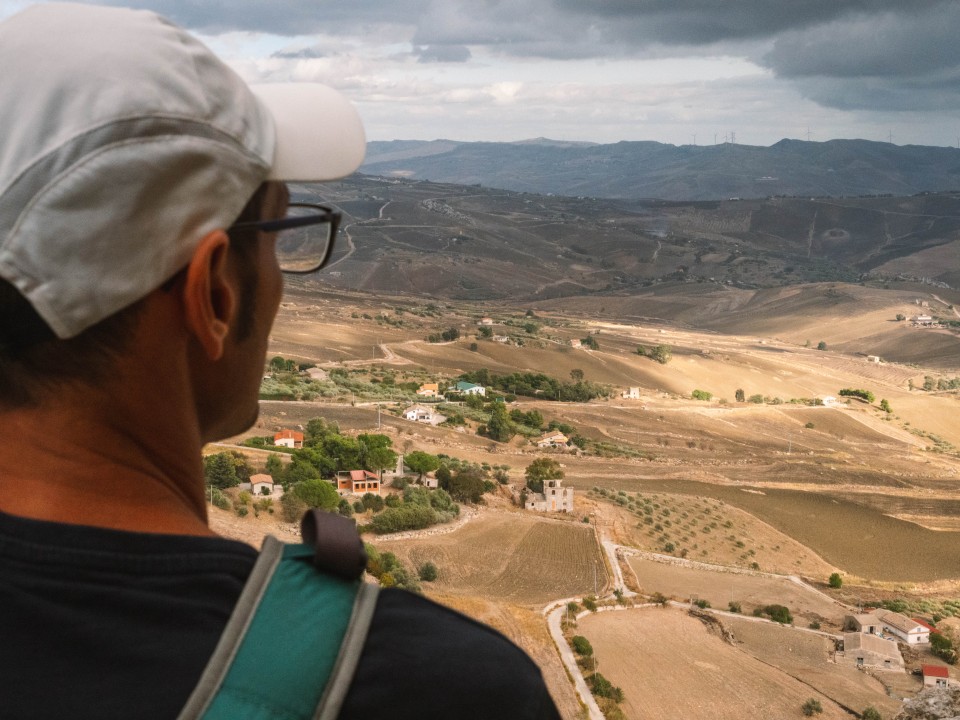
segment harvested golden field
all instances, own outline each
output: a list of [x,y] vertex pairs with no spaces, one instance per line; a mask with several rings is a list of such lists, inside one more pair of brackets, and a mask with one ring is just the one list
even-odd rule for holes
[[787,578],[729,572],[720,568],[712,569],[669,564],[637,557],[629,557],[628,562],[645,594],[660,592],[681,601],[697,598],[708,601],[713,608],[726,611],[730,602],[740,603],[744,614],[750,614],[754,608],[772,604],[780,604],[788,607],[794,617],[794,624],[805,628],[812,620],[831,625],[833,630],[839,630],[848,611],[842,606],[817,592],[793,582]]
[[[721,622],[733,633],[738,647],[753,656],[814,687],[838,703],[859,711],[871,705],[880,710],[883,717],[893,717],[900,709],[901,701],[895,697],[888,697],[886,686],[876,677],[895,679],[900,683],[906,679],[905,673],[878,673],[874,677],[849,666],[832,662],[834,640],[812,633],[807,633],[778,625],[724,617]],[[920,682],[914,680],[915,689],[919,689]]]
[[606,584],[606,568],[592,527],[573,521],[550,520],[510,511],[487,511],[454,532],[405,540],[373,540],[377,546],[395,553],[414,568],[430,560],[438,567],[439,576],[430,589],[441,594],[474,596],[518,604],[541,605],[552,600],[594,592],[594,581],[601,592]]
[[557,651],[546,624],[539,610],[461,595],[437,595],[428,586],[427,591],[429,597],[470,617],[490,625],[503,634],[529,654],[541,671],[549,691],[555,702],[562,718],[572,719],[580,717],[581,704]]
[[809,698],[817,698],[823,706],[822,720],[849,718],[848,714],[826,696],[788,674],[759,660],[724,640],[701,621],[679,610],[670,608],[645,608],[632,610],[591,614],[579,620],[577,633],[586,636],[591,643],[598,661],[598,671],[624,692],[623,712],[632,720],[672,718],[709,718],[713,720],[761,720],[801,717],[801,705]]

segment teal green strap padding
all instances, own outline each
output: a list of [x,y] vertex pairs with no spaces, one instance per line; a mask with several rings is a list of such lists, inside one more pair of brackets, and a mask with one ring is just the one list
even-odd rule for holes
[[314,717],[340,652],[341,643],[349,625],[360,582],[343,580],[320,572],[313,567],[313,548],[303,545],[283,545],[272,538],[268,538],[254,571],[205,673],[180,717],[208,720],[310,720]]

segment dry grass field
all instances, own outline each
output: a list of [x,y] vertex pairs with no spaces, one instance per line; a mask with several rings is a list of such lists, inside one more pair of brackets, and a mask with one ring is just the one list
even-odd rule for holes
[[[733,633],[738,648],[760,660],[814,687],[838,703],[860,712],[870,704],[880,710],[883,717],[892,718],[900,710],[901,702],[898,695],[890,696],[884,683],[901,685],[910,677],[903,673],[879,673],[874,677],[847,665],[838,665],[831,660],[835,644],[831,639],[812,633],[806,633],[774,624],[753,622],[745,619],[723,618],[723,625]],[[915,691],[919,689],[919,680],[912,680],[911,685]]]
[[848,612],[844,607],[820,594],[781,577],[735,573],[666,564],[632,556],[628,561],[644,593],[660,592],[669,597],[684,601],[695,598],[708,601],[713,608],[726,611],[730,602],[740,603],[744,614],[750,614],[754,608],[772,604],[780,604],[789,607],[797,627],[806,627],[811,621],[819,621],[827,630],[838,631],[842,627],[843,619]]
[[801,704],[811,697],[821,701],[824,720],[848,718],[848,714],[826,696],[781,670],[726,642],[702,622],[677,609],[646,608],[635,610],[592,614],[579,620],[577,632],[589,638],[599,662],[598,671],[624,691],[625,701],[621,707],[630,720],[673,718],[700,718],[714,720],[768,720],[772,718],[801,718]]
[[[535,657],[566,719],[582,712],[538,610],[550,601],[594,592],[594,574],[601,593],[608,575],[594,533],[625,545],[700,561],[825,580],[834,569],[843,572],[847,599],[878,586],[893,597],[927,590],[940,597],[960,594],[960,393],[915,391],[925,376],[960,376],[960,335],[912,328],[892,320],[896,313],[915,314],[919,297],[936,305],[928,287],[896,290],[834,284],[749,290],[711,284],[655,286],[625,297],[603,294],[531,303],[539,330],[523,334],[527,307],[341,293],[320,282],[288,291],[271,339],[270,352],[332,369],[395,374],[398,381],[451,381],[466,370],[543,372],[564,381],[577,369],[591,382],[610,384],[612,396],[587,403],[559,403],[520,397],[515,407],[572,425],[591,443],[586,454],[552,452],[578,493],[575,518],[557,520],[507,509],[499,499],[455,532],[373,542],[413,567],[429,560],[439,567],[438,581],[424,584],[427,595],[496,627]],[[847,716],[829,697],[857,711],[872,703],[887,716],[896,705],[870,677],[829,664],[829,642],[814,634],[727,618],[738,642],[728,645],[701,622],[675,610],[643,609],[587,616],[579,628],[597,648],[601,672],[626,691],[629,718],[799,718],[804,699],[820,697],[826,719]],[[337,421],[345,433],[383,431],[399,452],[419,450],[510,467],[510,481],[519,488],[526,465],[543,453],[522,436],[501,444],[477,435],[475,421],[462,431],[402,421],[386,403],[378,418],[371,396],[320,403],[263,402],[259,424],[245,435],[264,435],[320,417]],[[633,558],[642,589],[682,597],[694,594],[722,610],[734,599],[749,613],[755,604],[788,604],[800,627],[815,619],[832,628],[843,613],[836,605],[783,579],[666,566]],[[211,508],[211,524],[220,532],[258,546],[264,533],[288,532],[272,518],[240,518]],[[867,389],[892,404],[892,414],[858,401],[828,409],[788,401],[831,395],[846,387]],[[494,332],[524,339],[522,347],[476,338],[479,316],[494,317]],[[670,345],[674,359],[664,366],[636,353],[637,346]],[[431,344],[424,338],[454,326],[462,333],[455,342]],[[597,352],[573,348],[568,343],[591,334],[599,344]],[[418,269],[405,265],[376,271],[405,274],[414,288]],[[768,399],[764,403],[735,402],[736,390]],[[624,400],[619,390],[640,386],[641,400]],[[694,388],[714,394],[710,402],[692,400]],[[867,353],[883,356],[883,364],[866,363]],[[941,293],[946,302],[960,302],[960,294]],[[596,486],[610,491],[606,497],[587,492]],[[264,454],[250,453],[259,468]],[[823,339],[829,350],[813,349]]]
[[595,585],[601,592],[606,582],[606,569],[592,527],[573,521],[550,520],[510,511],[488,511],[451,533],[408,540],[372,540],[379,547],[390,550],[414,567],[431,560],[439,570],[438,580],[431,584],[431,592],[447,595],[475,596],[515,604],[538,606],[560,598],[593,593]]

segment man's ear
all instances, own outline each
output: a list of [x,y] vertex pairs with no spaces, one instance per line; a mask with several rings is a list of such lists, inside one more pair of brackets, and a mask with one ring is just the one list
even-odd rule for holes
[[188,266],[183,291],[184,304],[188,327],[210,360],[215,362],[221,358],[237,305],[237,295],[228,270],[229,238],[224,230],[213,230],[201,239]]

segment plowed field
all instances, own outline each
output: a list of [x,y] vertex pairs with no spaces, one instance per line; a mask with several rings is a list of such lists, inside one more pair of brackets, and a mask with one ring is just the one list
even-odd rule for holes
[[578,523],[544,519],[520,513],[488,511],[453,533],[429,537],[375,543],[384,550],[392,551],[415,567],[431,560],[439,570],[439,578],[425,587],[446,594],[475,596],[524,604],[542,604],[555,599],[594,592],[595,585],[601,592],[606,582],[606,569],[592,527]]

